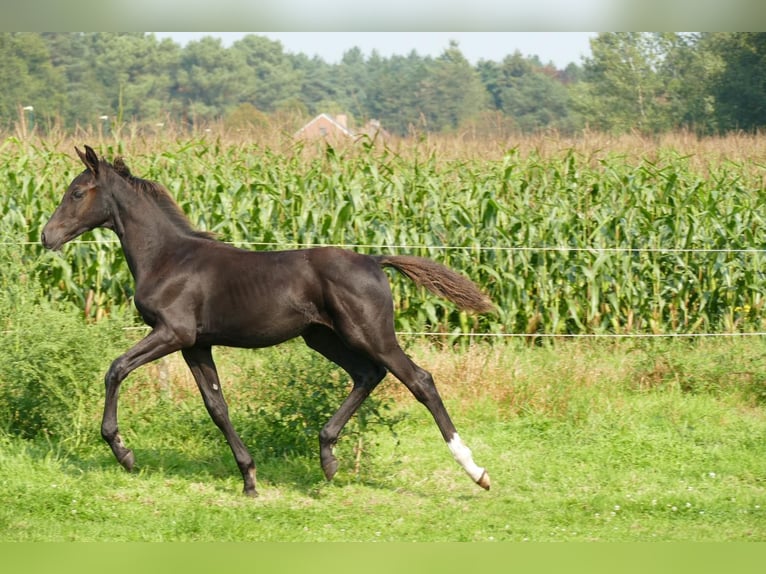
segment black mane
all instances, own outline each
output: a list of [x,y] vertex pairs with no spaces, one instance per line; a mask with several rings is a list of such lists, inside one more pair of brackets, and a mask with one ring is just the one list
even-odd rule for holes
[[168,218],[174,226],[182,230],[185,234],[195,237],[209,239],[216,238],[212,233],[195,229],[185,214],[174,200],[168,190],[159,183],[134,176],[122,158],[118,156],[115,160],[113,165],[103,160],[101,161],[108,166],[137,192],[154,200],[157,205]]

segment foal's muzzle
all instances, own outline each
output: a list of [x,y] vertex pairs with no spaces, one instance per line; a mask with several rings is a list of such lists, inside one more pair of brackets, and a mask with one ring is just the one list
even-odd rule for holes
[[[64,242],[54,236],[56,235],[49,233],[44,230],[41,234],[41,242],[43,246],[47,249],[54,250],[58,250]],[[50,236],[53,235],[53,237]]]

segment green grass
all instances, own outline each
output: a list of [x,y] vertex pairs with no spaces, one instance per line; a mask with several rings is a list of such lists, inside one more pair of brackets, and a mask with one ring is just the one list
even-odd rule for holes
[[[387,380],[381,391],[405,417],[394,425],[395,433],[378,424],[364,431],[361,464],[354,470],[355,437],[342,438],[338,450],[342,467],[332,484],[324,481],[315,452],[258,456],[260,497],[254,501],[241,496],[241,481],[229,451],[194,396],[167,396],[144,409],[134,401],[143,379],[128,387],[122,421],[125,438],[136,452],[139,469],[134,475],[123,472],[100,439],[95,423],[91,439],[77,446],[5,437],[0,444],[0,540],[9,541],[571,541],[766,541],[766,418],[761,400],[747,386],[753,378],[735,374],[729,386],[714,382],[719,373],[735,371],[732,364],[717,364],[721,357],[762,358],[766,352],[763,341],[736,340],[689,344],[615,345],[576,343],[544,348],[509,345],[457,353],[417,347],[412,350],[442,378],[440,387],[461,433],[479,462],[490,470],[493,488],[487,493],[474,485],[453,460],[425,409]],[[245,406],[231,403],[236,426],[245,426]],[[697,386],[684,388],[677,376],[682,363]],[[246,361],[245,355],[233,350],[218,362]],[[525,389],[523,397],[500,392],[511,385]],[[449,380],[453,368],[463,373],[465,380]],[[252,443],[254,454],[266,450]]]

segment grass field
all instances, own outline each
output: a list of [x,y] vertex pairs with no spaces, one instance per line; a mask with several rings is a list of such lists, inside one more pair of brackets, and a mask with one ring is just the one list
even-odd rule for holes
[[[420,346],[410,350],[433,370],[462,435],[492,475],[492,489],[487,493],[475,486],[452,459],[428,413],[393,382],[385,382],[380,394],[393,402],[396,419],[391,428],[377,423],[341,439],[338,448],[342,467],[332,484],[323,479],[313,444],[290,454],[270,454],[266,444],[250,444],[259,465],[259,498],[251,501],[241,494],[241,479],[228,449],[184,377],[148,400],[151,369],[125,388],[122,413],[124,436],[136,453],[140,471],[125,474],[98,435],[98,399],[89,407],[92,424],[79,443],[3,438],[0,450],[0,539],[7,541],[550,541],[766,541],[766,418],[763,411],[763,360],[766,347],[761,339],[714,342],[610,345],[576,342],[541,348],[512,344],[478,348],[456,353]],[[222,372],[232,373],[249,361],[275,363],[280,358],[225,350],[221,355]],[[250,409],[231,399],[232,417],[248,442]],[[237,379],[229,384],[230,396],[246,393]],[[164,366],[172,374],[177,365]]]

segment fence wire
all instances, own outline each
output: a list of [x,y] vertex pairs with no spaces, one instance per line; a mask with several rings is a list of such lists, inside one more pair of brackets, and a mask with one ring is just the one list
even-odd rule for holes
[[[298,248],[331,247],[346,249],[368,249],[410,251],[419,250],[444,250],[519,252],[575,252],[608,253],[718,253],[761,254],[766,253],[766,249],[751,248],[747,249],[718,248],[608,247],[538,246],[487,246],[483,245],[471,246],[389,244],[338,244],[291,242],[232,241],[227,243],[238,246],[269,248],[277,248],[294,247]],[[398,336],[449,338],[464,337],[478,339],[504,339],[508,338],[541,339],[618,339],[705,338],[759,337],[766,336],[766,332],[692,333],[595,333],[569,334],[543,333],[494,333],[414,331],[397,331]],[[119,244],[119,239],[93,240],[78,239],[70,243],[75,244]],[[28,241],[0,241],[0,245],[37,246],[40,242]],[[124,330],[145,330],[150,328],[145,326],[124,327]],[[0,331],[3,336],[15,331]]]
[[[285,247],[309,248],[318,247],[330,247],[346,249],[377,249],[402,250],[485,251],[518,252],[577,252],[620,253],[727,253],[760,254],[766,253],[766,249],[752,248],[745,249],[737,248],[693,248],[639,247],[594,247],[552,246],[468,246],[401,244],[356,244],[332,243],[276,242],[237,241],[225,242],[237,246],[286,248]],[[89,240],[78,239],[70,242],[70,244],[119,244],[119,239]],[[0,241],[0,245],[39,246],[40,242],[32,241]]]

